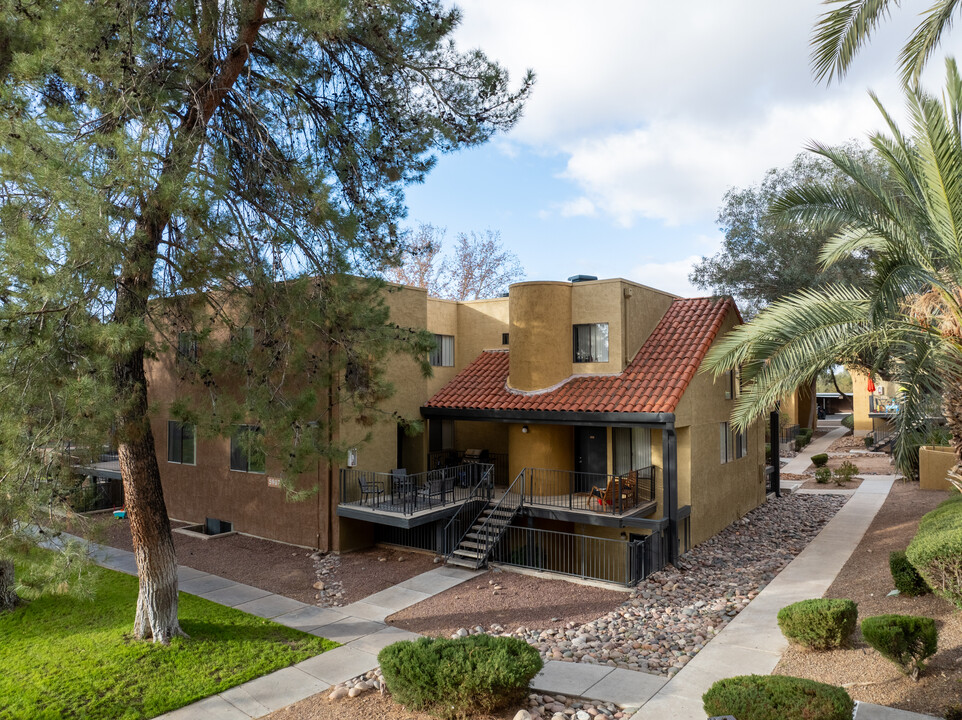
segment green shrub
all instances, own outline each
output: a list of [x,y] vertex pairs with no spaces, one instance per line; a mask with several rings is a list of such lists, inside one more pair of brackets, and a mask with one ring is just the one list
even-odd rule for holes
[[821,467],[815,470],[815,478],[817,483],[822,484],[827,484],[832,476],[832,470],[826,467]]
[[922,595],[931,592],[929,587],[914,566],[908,560],[904,551],[895,551],[890,554],[889,565],[894,584],[900,594],[908,596]]
[[873,434],[869,434],[864,437],[864,442],[866,449],[871,449],[875,443]]
[[521,703],[527,695],[529,683],[543,665],[537,649],[516,638],[498,637],[479,634],[453,640],[422,637],[415,641],[401,641],[386,647],[377,655],[386,684],[396,701],[414,710],[422,710],[447,718],[494,712],[500,708]]
[[765,443],[765,451],[766,463],[772,464],[772,447],[770,442]]
[[854,706],[852,699],[844,689],[806,679],[774,675],[770,676],[751,675],[728,678],[717,681],[703,696],[704,711],[710,716],[731,715],[740,720],[848,720],[852,717]]
[[854,414],[849,414],[843,417],[841,421],[841,425],[849,429],[850,430],[854,430]]
[[919,572],[932,591],[962,608],[962,495],[956,495],[940,504],[936,509],[923,516],[916,534],[906,550],[907,559]]
[[852,462],[846,460],[837,468],[833,472],[833,478],[837,486],[841,486],[850,481],[858,474],[859,470]]
[[825,466],[828,461],[828,457],[827,453],[822,453],[818,454],[812,455],[811,460],[813,464],[816,468],[820,468]]
[[922,617],[901,615],[882,615],[863,619],[861,626],[862,634],[866,642],[885,657],[899,665],[913,680],[917,680],[920,673],[924,668],[924,660],[934,654],[937,649],[937,632],[934,620]]
[[845,599],[812,599],[798,602],[780,609],[777,617],[779,626],[786,638],[795,643],[816,650],[825,650],[842,646],[855,629],[857,621],[857,605],[853,601]]

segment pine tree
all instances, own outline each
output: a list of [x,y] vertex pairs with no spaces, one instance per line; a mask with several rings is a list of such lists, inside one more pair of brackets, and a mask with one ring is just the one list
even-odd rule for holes
[[[176,410],[212,432],[241,416],[279,432],[270,442],[288,442],[291,474],[313,457],[338,453],[322,409],[332,402],[334,377],[350,364],[357,402],[372,407],[389,388],[377,379],[377,361],[400,344],[422,353],[420,335],[386,325],[375,287],[346,280],[346,273],[371,274],[400,251],[395,223],[403,214],[403,186],[424,179],[438,153],[476,144],[516,122],[532,81],[530,74],[512,91],[506,72],[478,51],[459,53],[449,39],[461,16],[434,0],[132,0],[98,4],[82,0],[36,0],[4,5],[0,13],[0,226],[4,241],[0,251],[0,437],[4,476],[21,478],[18,496],[38,480],[38,457],[50,460],[50,478],[70,477],[64,442],[90,453],[112,438],[118,449],[140,583],[134,635],[165,643],[178,634],[176,564],[149,421],[145,363],[174,349],[183,331],[203,350],[183,364],[185,379],[202,389]],[[282,379],[290,372],[314,373],[328,384],[324,391],[287,388]],[[213,362],[233,352],[247,383],[227,384]]]

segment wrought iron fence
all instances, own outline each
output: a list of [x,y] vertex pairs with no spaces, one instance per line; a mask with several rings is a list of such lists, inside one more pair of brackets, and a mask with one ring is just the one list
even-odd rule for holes
[[800,431],[800,426],[797,424],[793,424],[780,428],[779,433],[779,440],[780,444],[793,443]]
[[493,467],[493,481],[496,486],[506,486],[510,480],[508,476],[508,455],[503,453],[495,453],[482,450],[477,457],[467,456],[467,451],[447,449],[428,453],[428,468],[432,470],[463,465],[473,462],[490,463]]
[[509,526],[492,552],[491,561],[503,564],[629,586],[633,585],[665,565],[665,544],[661,533],[650,535],[642,539],[630,540],[612,539],[518,526]]
[[525,484],[523,490],[526,504],[616,514],[627,512],[655,500],[656,466],[649,466],[621,475],[612,475],[537,468],[525,468]]

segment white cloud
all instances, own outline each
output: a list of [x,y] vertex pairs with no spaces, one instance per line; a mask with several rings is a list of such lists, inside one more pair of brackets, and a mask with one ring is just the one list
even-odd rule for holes
[[693,255],[680,260],[665,262],[646,262],[632,268],[625,278],[664,291],[685,297],[700,297],[705,295],[704,291],[697,288],[689,283],[688,278],[693,266],[702,260],[701,256]]
[[[593,5],[574,0],[459,0],[466,20],[458,38],[462,46],[479,46],[518,75],[530,66],[539,76],[522,120],[502,146],[521,145],[534,152],[568,158],[564,176],[576,191],[545,206],[564,217],[596,214],[628,228],[644,217],[672,224],[712,219],[726,189],[758,181],[768,168],[787,163],[811,139],[834,142],[861,136],[878,125],[878,115],[864,92],[869,85],[878,90],[891,111],[902,106],[894,75],[898,47],[917,20],[911,11],[896,12],[857,59],[842,85],[816,85],[809,71],[809,39],[815,18],[825,9],[820,0],[773,4],[768,0],[692,0],[684,6],[650,0],[607,0]],[[943,72],[934,60],[936,86]]]

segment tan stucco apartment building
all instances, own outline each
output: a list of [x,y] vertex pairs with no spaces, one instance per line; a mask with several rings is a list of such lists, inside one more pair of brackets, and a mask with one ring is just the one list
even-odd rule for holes
[[698,370],[711,343],[742,320],[731,299],[684,299],[621,279],[600,280],[578,276],[566,282],[525,282],[512,285],[506,297],[466,302],[440,300],[407,286],[387,294],[392,323],[434,332],[433,377],[423,378],[413,360],[401,357],[390,363],[389,375],[397,391],[389,408],[405,416],[423,418],[424,432],[410,437],[386,422],[375,427],[370,442],[359,442],[371,430],[342,425],[342,442],[358,446],[344,467],[320,467],[303,481],[320,489],[306,502],[288,502],[271,473],[271,462],[254,462],[232,447],[230,438],[208,440],[185,437],[167,410],[175,390],[168,363],[157,361],[150,375],[154,428],[160,464],[168,510],[174,518],[324,550],[347,551],[383,542],[442,552],[452,561],[473,566],[489,561],[630,584],[686,549],[706,539],[763,502],[766,496],[764,430],[760,423],[743,434],[732,433],[728,421],[738,388],[734,376],[716,379]]

